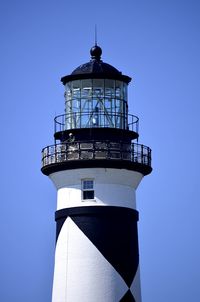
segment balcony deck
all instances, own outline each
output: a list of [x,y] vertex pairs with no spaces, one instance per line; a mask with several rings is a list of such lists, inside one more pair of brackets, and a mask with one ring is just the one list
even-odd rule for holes
[[152,170],[151,165],[151,150],[149,147],[139,144],[135,143],[127,144],[129,143],[107,141],[103,141],[81,141],[67,142],[53,145],[45,147],[42,151],[42,172],[45,174],[49,174],[48,170],[49,171],[55,168],[55,170],[71,169],[79,167],[87,166],[89,163],[89,166],[104,166],[109,167],[111,166],[119,168],[120,167],[124,167],[131,170],[135,170],[140,172],[145,175],[149,174]]

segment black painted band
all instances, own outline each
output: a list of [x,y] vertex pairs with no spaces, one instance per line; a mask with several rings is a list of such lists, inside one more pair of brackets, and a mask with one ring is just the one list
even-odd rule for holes
[[131,217],[134,221],[138,221],[139,219],[139,214],[137,210],[132,209],[123,207],[111,206],[86,206],[84,207],[79,207],[67,208],[59,210],[55,212],[55,219],[56,221],[60,219],[66,218],[69,216],[82,216],[80,215],[88,216],[95,215],[114,216],[131,216]]
[[66,170],[88,168],[107,168],[122,169],[126,169],[131,171],[135,171],[144,174],[142,175],[147,175],[151,173],[152,169],[149,165],[141,163],[129,161],[130,160],[106,159],[94,159],[92,160],[74,160],[57,163],[53,163],[42,167],[41,170],[43,174],[48,175],[52,174],[53,173]]

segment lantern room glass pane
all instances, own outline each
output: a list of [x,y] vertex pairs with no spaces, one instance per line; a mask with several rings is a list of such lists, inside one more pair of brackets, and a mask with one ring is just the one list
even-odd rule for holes
[[80,80],[75,81],[71,82],[72,84],[71,88],[72,90],[72,97],[75,98],[80,98],[81,84]]
[[66,100],[68,100],[72,98],[72,91],[71,86],[71,82],[68,82],[65,87],[66,87],[66,92],[65,97],[66,95]]
[[123,99],[123,82],[119,81],[116,81],[115,92],[116,99],[117,98]]
[[88,98],[89,99],[81,99],[81,111],[82,113],[91,111],[92,109],[92,99]]
[[80,81],[82,82],[81,97],[82,98],[91,98],[92,96],[92,81],[91,79],[88,79]]
[[105,98],[104,100],[104,104],[106,111],[110,112],[114,111],[112,110],[113,108],[113,102],[111,98]]
[[102,79],[93,79],[93,98],[102,98],[104,95],[104,80]]
[[110,98],[115,97],[115,80],[106,79],[105,82],[105,97]]
[[128,102],[127,101],[127,84],[125,83],[123,83],[123,97],[124,101]]
[[84,79],[82,80],[77,80],[66,83],[66,91],[65,95],[66,99],[66,105],[65,110],[66,114],[65,123],[65,129],[81,128],[102,127],[116,128],[127,129],[127,84],[122,81],[115,80],[111,79]]
[[73,113],[78,112],[80,112],[80,99],[76,98],[78,99],[73,99],[72,102],[72,109]]

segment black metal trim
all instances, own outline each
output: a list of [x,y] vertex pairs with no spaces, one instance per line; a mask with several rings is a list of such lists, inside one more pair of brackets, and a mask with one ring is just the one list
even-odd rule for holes
[[85,168],[108,168],[121,169],[125,169],[138,172],[144,175],[144,176],[149,174],[153,171],[151,167],[144,164],[129,161],[121,160],[114,160],[108,159],[110,160],[77,160],[51,164],[45,166],[41,168],[42,173],[46,175],[49,175],[56,172],[66,170]]
[[136,139],[140,136],[139,135],[138,133],[130,130],[126,130],[113,128],[81,128],[77,129],[71,129],[63,131],[59,131],[54,133],[54,137],[56,140],[60,140],[62,142],[68,139],[69,139],[69,134],[72,133],[76,140],[108,140],[112,141],[116,139],[118,140],[116,141],[132,142],[130,141]]
[[55,221],[57,221],[61,219],[66,218],[69,216],[78,216],[82,215],[86,216],[91,215],[97,215],[116,216],[128,215],[131,216],[134,221],[138,221],[139,219],[139,212],[136,210],[128,208],[123,207],[111,206],[93,206],[89,207],[88,206],[84,207],[81,207],[67,208],[59,210],[55,212]]
[[105,73],[107,72],[103,72],[101,73],[96,73],[78,74],[73,74],[65,76],[61,78],[61,82],[62,82],[64,86],[67,82],[75,80],[88,79],[108,79],[119,80],[124,82],[128,84],[131,80],[131,78],[129,76],[123,75],[119,73],[120,74],[114,74],[116,75]]

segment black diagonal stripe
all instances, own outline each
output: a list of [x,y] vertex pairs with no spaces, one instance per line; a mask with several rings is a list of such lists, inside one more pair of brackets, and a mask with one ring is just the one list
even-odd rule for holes
[[129,289],[119,302],[136,302],[130,290]]
[[66,217],[62,217],[64,218],[59,218],[61,219],[57,220],[56,227],[56,243],[57,241],[57,240],[63,225],[66,219]]
[[56,212],[56,220],[58,221],[69,215],[74,222],[111,264],[122,277],[128,286],[130,287],[136,273],[139,261],[138,248],[137,221],[137,211],[131,209],[119,207],[101,206],[103,207],[83,207],[72,209],[68,209]]

